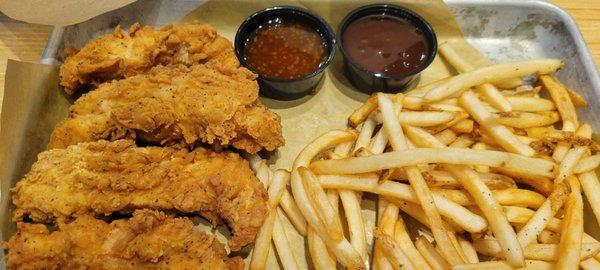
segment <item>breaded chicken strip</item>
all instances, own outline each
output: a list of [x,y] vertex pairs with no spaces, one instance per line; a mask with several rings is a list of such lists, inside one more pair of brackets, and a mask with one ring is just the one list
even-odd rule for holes
[[200,148],[191,152],[165,147],[136,147],[132,141],[120,140],[115,142],[101,141],[74,145],[64,149],[56,149],[40,153],[30,172],[13,187],[14,221],[18,222],[28,218],[35,222],[51,223],[56,219],[61,220],[84,215],[109,215],[115,212],[131,211],[143,208],[162,210],[174,210],[186,213],[198,213],[217,225],[223,218],[232,230],[233,234],[229,245],[231,249],[236,250],[252,242],[267,213],[267,194],[264,187],[255,176],[249,167],[248,162],[235,153],[225,152],[217,153]]
[[243,269],[243,262],[240,257],[228,258],[223,245],[217,241],[215,237],[201,232],[193,228],[193,224],[188,218],[170,218],[159,212],[147,210],[137,210],[129,220],[116,220],[109,224],[89,216],[81,216],[69,224],[59,223],[58,231],[50,232],[45,225],[18,223],[18,231],[4,246],[8,251],[6,262],[9,269],[204,269],[208,270],[227,269]]
[[61,148],[81,142],[95,141],[101,139],[113,140],[125,138],[138,139],[151,144],[187,146],[193,147],[199,143],[211,144],[217,149],[230,146],[253,153],[262,149],[273,150],[283,144],[280,119],[278,115],[268,110],[258,99],[258,85],[255,80],[255,75],[245,68],[235,68],[200,65],[189,67],[179,66],[159,66],[142,75],[138,75],[121,80],[103,84],[79,98],[71,107],[69,118],[58,125],[52,134],[48,148]]
[[187,23],[175,26],[168,25],[158,29],[148,26],[141,27],[137,24],[132,25],[126,35],[118,26],[113,33],[91,41],[78,51],[74,49],[67,50],[69,55],[60,69],[60,83],[68,94],[72,94],[82,87],[147,72],[151,68],[159,64],[165,65],[176,64],[190,65],[208,63],[214,63],[221,66],[232,67],[238,67],[239,63],[235,55],[230,41],[218,35],[211,25],[197,23]]

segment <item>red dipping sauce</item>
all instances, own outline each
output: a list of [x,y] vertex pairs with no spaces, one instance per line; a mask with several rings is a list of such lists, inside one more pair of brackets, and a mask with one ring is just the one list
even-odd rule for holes
[[383,15],[371,15],[357,20],[349,24],[342,35],[342,44],[345,52],[350,59],[364,69],[390,77],[397,77],[402,76],[420,67],[427,60],[427,56],[430,52],[431,48],[422,30],[409,21],[398,17]]
[[299,78],[312,73],[320,67],[321,63],[326,59],[327,53],[325,46],[325,41],[317,31],[307,25],[298,22],[275,20],[276,23],[264,25],[251,35],[245,45],[245,61],[258,73],[269,78],[281,79],[286,80]]

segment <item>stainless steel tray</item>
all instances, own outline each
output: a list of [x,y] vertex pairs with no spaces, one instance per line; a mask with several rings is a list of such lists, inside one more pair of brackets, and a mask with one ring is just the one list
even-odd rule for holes
[[[555,57],[565,59],[567,66],[558,75],[567,85],[583,94],[590,104],[589,108],[580,111],[583,120],[590,122],[596,130],[600,130],[600,77],[591,56],[573,19],[565,12],[552,4],[542,1],[512,0],[446,0],[464,34],[471,43],[493,60],[497,61],[543,57]],[[117,24],[127,27],[135,22],[158,26],[178,20],[203,2],[196,0],[148,0],[140,1],[73,26],[55,28],[43,54],[41,62],[60,64],[64,58],[63,49],[69,46],[81,47],[91,38],[110,33]],[[3,253],[0,253],[0,269],[4,269]],[[10,235],[2,235],[6,238]]]

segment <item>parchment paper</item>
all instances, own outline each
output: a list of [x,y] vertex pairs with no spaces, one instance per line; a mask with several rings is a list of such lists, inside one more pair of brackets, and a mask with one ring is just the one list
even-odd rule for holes
[[0,0],[0,11],[14,19],[31,23],[48,25],[63,26],[79,23],[112,10],[119,8],[136,1],[136,0],[66,0]]
[[[294,101],[280,101],[262,97],[263,102],[282,117],[283,133],[286,143],[271,159],[276,168],[284,168],[289,169],[293,160],[302,147],[320,134],[333,129],[345,129],[348,115],[369,96],[354,89],[342,72],[342,56],[338,51],[334,60],[327,70],[322,82],[318,87],[316,94]],[[331,26],[335,31],[345,15],[352,10],[372,2],[376,3],[381,1],[336,0],[322,1],[276,1],[272,0],[250,1],[237,0],[229,1],[222,1],[210,0],[183,18],[182,22],[196,20],[208,23],[214,26],[220,34],[233,41],[238,27],[244,19],[256,11],[269,7],[279,5],[288,5],[305,7],[322,16]],[[437,35],[439,44],[452,40],[464,40],[451,12],[441,0],[407,0],[405,1],[385,1],[410,8],[426,19],[433,27]],[[445,77],[451,74],[452,70],[438,56],[429,68],[422,73],[420,80],[421,84]],[[463,45],[471,47],[465,40]]]
[[0,223],[2,227],[0,233],[2,240],[7,240],[14,230],[15,225],[11,220],[10,188],[25,174],[36,159],[38,153],[44,150],[55,124],[66,117],[70,104],[68,99],[58,84],[58,68],[53,66],[8,60],[5,78],[5,91],[2,106],[0,137],[0,180],[0,216]]

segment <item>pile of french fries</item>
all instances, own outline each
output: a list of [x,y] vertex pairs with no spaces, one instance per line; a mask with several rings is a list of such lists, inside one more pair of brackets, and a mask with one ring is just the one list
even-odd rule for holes
[[[591,139],[591,125],[579,122],[576,107],[587,107],[586,100],[551,75],[563,66],[562,60],[546,59],[504,63],[478,68],[466,64],[452,47],[441,45],[440,54],[460,74],[425,85],[406,93],[373,95],[348,118],[351,129],[330,131],[316,138],[299,153],[290,172],[279,170],[271,172],[265,162],[256,155],[250,159],[252,167],[268,188],[270,213],[256,240],[249,269],[264,269],[269,255],[276,254],[284,269],[301,269],[300,259],[294,256],[282,219],[289,219],[298,233],[306,237],[313,269],[335,269],[338,264],[349,269],[581,269],[600,269],[600,242],[584,232],[583,193],[586,197],[596,218],[600,223],[600,183],[595,171],[600,164],[599,145]],[[367,229],[361,210],[362,193],[377,193],[377,220],[375,229]],[[537,83],[531,86],[523,85],[522,77],[537,75]],[[372,246],[367,239],[376,238]],[[286,188],[289,180],[291,192]]]

